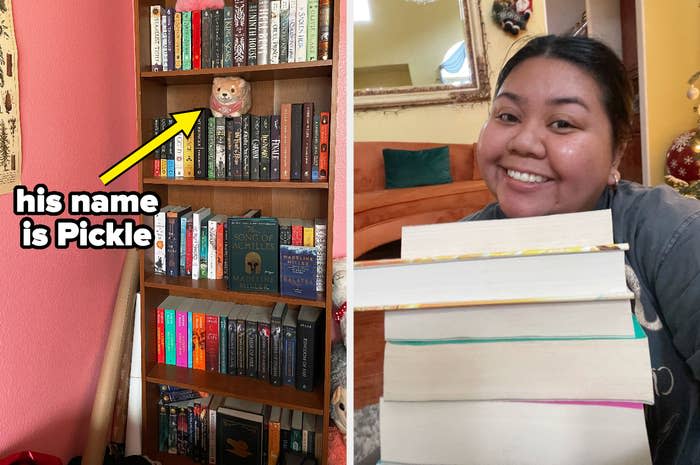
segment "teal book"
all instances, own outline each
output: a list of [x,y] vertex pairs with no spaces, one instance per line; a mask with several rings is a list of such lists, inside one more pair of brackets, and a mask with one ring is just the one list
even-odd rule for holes
[[192,368],[193,364],[193,347],[192,343],[193,339],[193,329],[192,312],[188,310],[187,315],[187,333],[188,359],[187,357],[188,363],[188,368]]
[[192,68],[192,11],[182,11],[182,70],[191,70]]
[[234,218],[228,219],[228,233],[229,263],[228,282],[230,290],[239,291],[264,292],[278,292],[279,286],[279,238],[278,223],[276,218]]
[[165,328],[165,363],[169,365],[176,365],[176,312],[174,308],[165,308],[164,314]]

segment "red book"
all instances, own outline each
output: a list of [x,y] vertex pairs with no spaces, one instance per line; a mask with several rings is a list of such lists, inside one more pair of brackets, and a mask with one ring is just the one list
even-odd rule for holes
[[311,181],[312,159],[312,148],[313,138],[312,134],[313,128],[313,123],[314,103],[303,103],[302,137],[302,181]]
[[319,181],[327,181],[328,179],[329,147],[330,125],[330,112],[320,112],[320,144],[319,167]]
[[205,362],[206,370],[209,371],[219,372],[219,320],[218,315],[207,314],[205,318],[206,332],[205,357],[206,358]]
[[303,246],[303,229],[304,229],[302,224],[293,224],[291,225],[292,237],[291,239],[292,243],[291,245],[298,246]]
[[157,318],[157,359],[158,363],[165,364],[165,334],[164,313],[164,309],[160,307],[156,308]]
[[216,228],[216,270],[216,279],[223,279],[223,274],[224,250],[226,246],[224,236],[224,222],[218,222]]
[[153,161],[153,177],[160,177],[160,159],[156,158],[154,158]]
[[192,264],[193,244],[192,240],[193,232],[193,225],[192,221],[188,221],[186,228],[186,242],[185,246],[186,254],[185,261],[185,268],[186,276],[192,276]]
[[290,181],[291,165],[291,118],[292,104],[281,104],[280,117],[280,180],[285,181]]
[[191,39],[192,51],[192,69],[201,69],[201,11],[197,10],[198,11],[192,11]]

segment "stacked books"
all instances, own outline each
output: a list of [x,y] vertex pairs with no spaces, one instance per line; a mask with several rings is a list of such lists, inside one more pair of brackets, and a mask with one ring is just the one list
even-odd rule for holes
[[355,264],[355,310],[385,310],[384,391],[380,406],[382,463],[451,464],[513,463],[526,464],[651,464],[642,403],[653,404],[652,376],[647,339],[631,311],[624,267],[625,244],[613,244],[611,213],[610,210],[543,217],[403,228],[402,259]]

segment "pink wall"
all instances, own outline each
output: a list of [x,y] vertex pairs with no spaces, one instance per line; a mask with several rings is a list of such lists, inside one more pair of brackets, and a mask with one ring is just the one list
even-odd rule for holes
[[346,191],[347,153],[346,148],[348,139],[347,128],[347,109],[345,104],[347,95],[346,80],[347,57],[345,44],[346,40],[346,1],[342,0],[340,6],[341,10],[340,27],[340,55],[338,59],[338,89],[337,93],[338,103],[337,108],[336,145],[335,158],[336,164],[334,198],[334,233],[333,254],[334,258],[346,256],[346,218],[347,212]]
[[[0,284],[0,394],[6,408],[0,409],[0,457],[23,448],[57,455],[65,461],[83,451],[87,427],[124,256],[124,252],[65,250],[26,251],[19,247],[19,218],[12,213],[12,195],[0,196],[0,269],[5,269]],[[43,182],[51,189],[66,192],[73,190],[98,191],[102,186],[97,176],[117,159],[132,150],[136,143],[134,78],[133,73],[133,15],[131,1],[105,2],[74,0],[60,4],[46,0],[14,0],[14,14],[19,56],[20,100],[23,147],[23,184],[30,187]],[[346,54],[342,51],[340,58],[339,99],[337,133],[334,244],[333,256],[345,256],[346,175],[345,162],[346,131],[345,82]],[[133,190],[137,186],[135,173],[128,173],[109,186],[114,190]],[[345,14],[341,20],[341,41],[345,38]],[[54,219],[35,217],[36,222],[47,224]]]
[[[5,270],[0,281],[0,396],[4,406],[0,411],[0,457],[17,450],[30,449],[57,455],[65,460],[82,453],[98,375],[124,256],[124,252],[65,250],[26,251],[19,247],[19,218],[12,213],[12,195],[0,196],[0,269]],[[103,2],[91,0],[74,0],[59,4],[46,0],[14,0],[14,13],[19,56],[20,102],[23,148],[23,184],[31,187],[40,182],[52,189],[64,192],[75,190],[97,191],[102,186],[97,176],[121,156],[131,151],[136,143],[132,5],[131,1]],[[135,173],[129,173],[109,186],[115,190],[134,190],[137,185]],[[35,217],[39,223],[50,223],[43,217]]]

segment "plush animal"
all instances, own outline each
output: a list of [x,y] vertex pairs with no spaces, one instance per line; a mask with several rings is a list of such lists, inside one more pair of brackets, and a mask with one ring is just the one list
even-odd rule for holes
[[251,106],[251,93],[250,84],[242,78],[233,76],[227,77],[218,77],[214,78],[210,100],[210,106],[213,115],[217,117],[226,116],[226,117],[239,116],[249,111]]
[[328,463],[336,465],[346,465],[346,443],[345,438],[347,421],[346,404],[347,393],[346,386],[347,355],[345,343],[345,337],[346,319],[345,315],[346,305],[346,260],[342,258],[334,260],[333,264],[332,287],[334,334],[331,356],[331,410],[330,415],[336,427],[329,428],[329,459]]
[[333,266],[332,286],[333,290],[332,296],[334,311],[334,321],[338,322],[343,341],[345,342],[346,338],[346,321],[345,317],[346,305],[346,258],[334,259]]
[[209,9],[219,9],[224,8],[224,0],[177,0],[175,9],[179,12],[184,11],[193,11]]
[[518,35],[521,31],[526,29],[526,25],[532,13],[532,0],[494,0],[492,11],[492,17],[501,27],[505,31],[513,35]]

